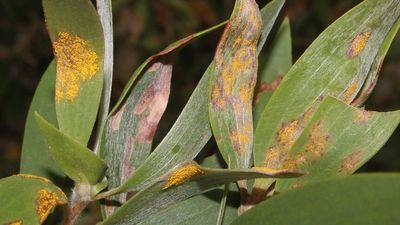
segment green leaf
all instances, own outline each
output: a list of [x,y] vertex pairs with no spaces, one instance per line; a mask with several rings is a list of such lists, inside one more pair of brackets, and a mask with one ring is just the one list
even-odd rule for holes
[[103,225],[130,224],[135,224],[144,220],[153,214],[171,205],[189,198],[196,195],[206,192],[223,184],[240,180],[258,178],[284,178],[300,176],[299,172],[286,170],[278,171],[270,170],[266,168],[244,169],[226,170],[228,169],[212,169],[202,168],[193,161],[183,164],[166,176],[162,177],[161,180],[134,195],[133,197],[118,209],[114,214],[109,217],[102,223]]
[[282,225],[294,224],[299,225],[318,225],[322,224],[327,225],[374,225],[378,224],[393,225],[399,224],[400,220],[400,215],[397,208],[400,204],[400,174],[370,174],[368,175],[356,175],[348,177],[329,180],[322,182],[308,185],[298,189],[280,194],[265,201],[240,216],[236,221],[231,224],[236,225],[249,224]]
[[[153,138],[160,120],[166,108],[170,91],[170,85],[172,70],[172,65],[157,62],[152,65],[144,74],[134,87],[127,99],[120,109],[107,121],[105,129],[104,148],[105,160],[109,166],[107,173],[109,188],[115,188],[119,186],[131,176],[134,172],[146,159],[149,155],[151,150]],[[125,203],[127,195],[123,194],[111,198]],[[113,206],[106,206],[106,214],[111,215]]]
[[97,184],[103,177],[106,169],[106,164],[95,154],[84,146],[67,135],[61,132],[36,112],[35,117],[38,126],[42,134],[48,145],[49,153],[62,171],[73,180],[79,183]]
[[[262,114],[255,132],[254,161],[257,166],[262,165],[273,168],[281,168],[285,156],[309,119],[313,111],[312,107],[316,100],[327,95],[332,95],[350,104],[357,94],[365,80],[381,45],[400,15],[400,2],[396,0],[381,1],[375,0],[367,0],[351,10],[326,29],[313,43],[289,71],[269,101]],[[266,189],[271,183],[269,180],[266,184],[260,185]]]
[[379,74],[383,64],[384,59],[388,51],[393,40],[398,32],[398,31],[400,27],[400,20],[397,20],[397,21],[387,35],[380,48],[376,56],[363,86],[361,90],[356,99],[353,100],[352,105],[359,106],[363,105],[364,103],[372,92],[378,80]]
[[0,179],[0,198],[2,202],[0,205],[0,224],[33,225],[42,224],[56,205],[66,204],[68,200],[65,195],[60,189],[45,178],[26,174],[20,174]]
[[254,99],[253,114],[253,123],[255,127],[259,119],[260,115],[264,109],[273,93],[276,89],[280,83],[283,77],[289,70],[292,65],[292,57],[291,36],[289,19],[287,16],[282,23],[274,39],[270,49],[267,55],[267,59],[262,71],[259,75],[258,80],[257,90],[258,90]]
[[258,44],[257,48],[257,52],[259,55],[261,51],[273,26],[279,13],[281,10],[285,2],[285,0],[273,0],[270,2],[264,7],[260,10],[262,22],[261,29],[261,35]]
[[390,112],[370,112],[352,107],[334,98],[328,96],[323,100],[318,109],[308,123],[303,132],[289,151],[282,168],[299,169],[308,174],[298,179],[278,180],[276,184],[276,191],[281,192],[285,190],[332,177],[352,174],[375,154],[385,144],[400,122],[400,111]]
[[51,39],[56,60],[56,82],[55,93],[56,109],[58,124],[61,131],[67,134],[82,144],[86,145],[90,137],[96,118],[103,86],[104,41],[102,29],[98,15],[90,0],[43,0],[43,6],[45,14],[47,28]]
[[51,62],[41,79],[33,97],[26,121],[22,149],[20,167],[20,172],[23,173],[51,178],[55,175],[60,177],[64,174],[59,170],[54,161],[49,154],[47,150],[47,146],[41,135],[38,127],[34,118],[34,112],[36,111],[47,118],[52,124],[57,124],[54,99],[55,69],[55,63]]
[[257,57],[257,45],[261,32],[261,15],[255,0],[238,0],[235,4],[230,20],[220,40],[214,59],[214,72],[210,75],[209,96],[209,111],[211,127],[218,146],[221,153],[227,163],[229,168],[248,168],[251,162],[251,158],[253,141],[253,129],[252,108],[253,92],[256,81],[258,64]]

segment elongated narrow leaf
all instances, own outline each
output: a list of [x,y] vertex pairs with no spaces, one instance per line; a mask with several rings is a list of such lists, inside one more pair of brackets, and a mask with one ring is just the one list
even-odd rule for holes
[[338,175],[348,175],[353,173],[375,154],[384,144],[389,138],[400,122],[400,111],[390,112],[369,112],[349,106],[342,102],[334,98],[328,96],[321,104],[299,138],[290,150],[285,160],[283,167],[300,169],[308,175],[298,179],[291,179],[286,181],[278,180],[276,186],[276,190],[282,191]]
[[192,161],[184,164],[163,178],[146,189],[138,193],[122,206],[112,215],[103,222],[104,225],[127,224],[135,224],[147,218],[151,215],[173,204],[184,200],[188,198],[205,192],[226,183],[247,179],[273,177],[277,178],[294,177],[301,175],[298,172],[285,170],[281,171],[276,171],[265,168],[228,170],[226,169],[210,169],[202,168]]
[[[208,99],[207,95],[208,89],[208,82],[210,78],[210,73],[213,73],[214,63],[213,61],[206,71],[203,76],[181,114],[169,132],[163,140],[152,153],[147,160],[143,163],[127,181],[118,188],[118,192],[122,192],[132,190],[138,190],[150,184],[155,179],[166,173],[179,164],[194,158],[201,150],[210,138],[211,133],[208,116]],[[277,15],[284,1],[280,0],[274,0],[261,11],[266,15],[271,15],[271,18],[267,16],[263,16],[264,20],[261,28],[266,36],[270,29],[265,29],[265,26],[272,26]],[[177,46],[182,42],[182,40],[173,44],[161,53],[151,57],[136,70],[131,80],[135,80],[142,69],[155,57],[166,53],[173,50],[172,47]],[[125,93],[129,91],[129,82],[125,89]],[[206,31],[193,35],[197,37]]]
[[285,0],[273,0],[270,2],[264,7],[260,10],[262,22],[261,29],[261,34],[260,39],[258,43],[257,49],[257,53],[260,54],[261,51],[273,26],[279,13],[281,10],[285,2]]
[[34,118],[34,112],[36,111],[47,118],[52,124],[57,124],[54,99],[54,88],[56,71],[54,62],[51,62],[41,79],[33,97],[26,121],[21,155],[20,168],[20,173],[32,174],[35,175],[50,178],[55,175],[61,176],[63,175],[56,165],[54,161],[49,154],[47,150],[47,146],[40,133],[39,127],[38,127]]
[[[158,63],[154,63],[146,72],[134,87],[123,105],[116,114],[107,121],[105,129],[105,160],[109,166],[107,171],[108,183],[108,188],[115,188],[119,186],[131,176],[134,172],[146,159],[149,155],[151,150],[153,138],[158,124],[166,108],[170,91],[170,85],[172,70],[172,66],[167,64]],[[122,203],[126,201],[126,194],[119,195],[111,199],[116,200]],[[106,208],[106,213],[110,216],[114,207],[111,206]]]
[[[375,0],[366,0],[340,18],[319,36],[290,70],[271,98],[261,116],[255,134],[255,142],[254,157],[255,165],[262,165],[273,168],[281,168],[286,154],[300,134],[313,112],[312,105],[322,96],[331,95],[339,98],[347,103],[351,103],[364,83],[369,71],[381,45],[400,15],[400,2],[396,0],[381,1]],[[264,188],[271,183],[267,183]]]
[[60,169],[68,176],[76,182],[83,183],[95,184],[103,178],[106,168],[106,164],[95,154],[84,146],[67,135],[62,133],[37,113],[35,113],[35,118],[38,126],[42,134],[48,145],[49,152]]
[[303,225],[367,225],[385,224],[386,225],[396,225],[400,223],[400,215],[397,208],[400,204],[400,174],[370,174],[368,175],[357,175],[344,178],[334,179],[310,185],[280,194],[262,203],[245,213],[232,223],[234,225],[256,224],[275,225],[286,225],[290,224]]
[[398,31],[400,27],[400,20],[397,20],[396,24],[394,25],[386,37],[379,50],[375,58],[362,89],[357,97],[352,103],[352,105],[359,106],[363,105],[364,103],[372,92],[378,80],[378,77],[385,57],[393,40],[398,32]]
[[74,1],[66,0],[43,0],[43,6],[45,14],[47,28],[51,39],[56,60],[56,78],[55,97],[57,118],[59,127],[61,131],[67,134],[84,145],[86,145],[90,137],[96,118],[102,91],[103,79],[103,70],[104,40],[101,25],[96,11],[90,0],[78,0]]
[[33,224],[42,224],[52,211],[56,205],[65,204],[67,203],[67,199],[64,193],[60,189],[45,178],[26,174],[20,174],[0,179],[0,197],[2,204],[0,204],[0,224],[26,225]]
[[221,27],[225,25],[227,23],[226,21],[207,29],[199,32],[188,36],[177,41],[173,43],[168,46],[163,50],[151,56],[142,63],[134,72],[125,86],[116,104],[110,114],[114,114],[116,110],[120,107],[125,98],[128,94],[137,78],[143,71],[148,65],[151,62],[159,57],[166,55],[173,52],[179,48],[187,44],[191,41],[203,36],[208,33]]
[[261,31],[261,15],[258,6],[254,0],[237,0],[229,22],[221,38],[214,58],[215,64],[214,72],[211,74],[209,90],[210,100],[209,107],[210,121],[213,133],[220,151],[229,167],[236,168],[247,168],[250,166],[253,142],[253,130],[252,107],[253,93],[256,82],[258,63],[257,56],[257,45]]
[[258,89],[254,99],[253,114],[254,126],[256,126],[259,119],[261,113],[264,109],[273,93],[279,85],[283,77],[288,71],[292,65],[292,57],[291,36],[289,19],[287,16],[282,23],[275,37],[271,47],[267,55],[267,60],[264,67],[262,71],[259,75],[258,81]]

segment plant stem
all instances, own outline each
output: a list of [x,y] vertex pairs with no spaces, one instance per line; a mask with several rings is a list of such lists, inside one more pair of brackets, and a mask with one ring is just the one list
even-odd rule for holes
[[229,189],[229,183],[228,183],[224,185],[224,189],[223,194],[220,205],[219,212],[218,216],[217,225],[222,225],[225,212],[227,197],[227,196]]
[[110,104],[111,93],[113,74],[113,32],[112,13],[112,9],[111,0],[96,0],[98,13],[99,15],[103,30],[104,38],[104,69],[103,67],[104,75],[104,79],[103,88],[102,99],[99,111],[99,121],[98,125],[97,134],[94,147],[94,152],[99,155],[100,146],[101,142],[102,128],[106,122],[109,110]]

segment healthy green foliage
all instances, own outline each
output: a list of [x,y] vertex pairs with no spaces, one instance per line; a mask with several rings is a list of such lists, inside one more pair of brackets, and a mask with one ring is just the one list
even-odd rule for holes
[[20,174],[0,179],[0,198],[2,202],[0,205],[0,224],[18,224],[31,225],[42,224],[52,210],[56,205],[65,204],[67,203],[67,199],[64,193],[60,189],[45,178],[31,175]]
[[258,205],[241,216],[231,224],[236,225],[254,224],[277,225],[297,224],[295,225],[318,225],[322,224],[329,225],[374,225],[378,224],[393,225],[398,224],[400,220],[400,215],[398,212],[398,207],[400,200],[400,174],[364,174],[349,177],[334,179],[321,182],[310,185],[280,194]]
[[53,63],[52,61],[43,75],[33,97],[26,121],[24,135],[23,144],[21,154],[20,169],[20,173],[30,174],[46,177],[50,179],[53,176],[63,176],[62,171],[59,170],[48,152],[47,147],[34,118],[34,113],[37,112],[47,118],[47,120],[53,124],[57,125],[54,98],[54,88],[56,70],[54,61]]
[[38,126],[42,134],[48,145],[48,150],[60,169],[73,180],[79,183],[92,184],[96,184],[103,178],[107,166],[98,156],[84,146],[67,135],[62,133],[37,113],[35,113],[35,118]]

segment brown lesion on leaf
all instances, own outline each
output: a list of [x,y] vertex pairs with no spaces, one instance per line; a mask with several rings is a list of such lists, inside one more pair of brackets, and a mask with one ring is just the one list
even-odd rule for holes
[[244,125],[239,127],[241,127],[241,129],[237,129],[236,127],[229,130],[230,140],[232,141],[235,151],[240,155],[241,155],[246,153],[245,149],[247,149],[247,146],[251,144],[252,138],[252,131],[253,127],[251,123],[246,123],[248,124],[242,124]]
[[56,60],[56,79],[55,98],[57,103],[64,100],[72,103],[79,94],[81,86],[81,82],[92,79],[95,76],[99,69],[98,57],[96,53],[87,43],[84,39],[76,35],[72,35],[66,32],[59,32],[57,39],[53,43],[53,47]]
[[136,132],[136,141],[140,143],[146,143],[148,144],[152,142],[156,129],[161,118],[166,108],[168,101],[170,90],[170,81],[172,73],[172,65],[164,65],[161,63],[154,63],[149,70],[159,71],[158,75],[144,92],[140,98],[137,104],[134,109],[134,114],[141,116]]
[[358,79],[354,79],[349,85],[346,90],[342,93],[342,100],[347,103],[351,103],[355,96],[358,89],[359,81]]
[[315,110],[315,106],[311,106],[310,108],[306,110],[304,114],[297,119],[282,123],[281,127],[278,131],[276,135],[276,143],[266,151],[266,154],[264,162],[264,166],[276,169],[280,169],[286,158],[289,151],[292,147],[295,142],[302,132],[306,124],[309,120],[313,114]]
[[306,147],[306,151],[309,156],[310,156],[312,161],[316,161],[320,159],[322,157],[326,150],[326,146],[330,138],[330,136],[325,130],[321,122],[317,122],[311,129],[310,133],[309,134],[309,138]]
[[363,158],[363,152],[360,150],[355,150],[350,154],[345,157],[341,162],[340,168],[339,171],[340,174],[352,174],[359,166],[359,165]]
[[200,167],[195,161],[191,161],[178,168],[169,175],[162,189],[164,190],[170,188],[170,187],[179,185],[183,183],[196,176],[198,176],[204,174],[204,172]]
[[254,99],[253,103],[254,105],[258,103],[260,99],[261,94],[269,92],[273,92],[277,89],[281,82],[283,78],[283,76],[281,75],[277,75],[275,79],[271,82],[273,83],[268,83],[264,81],[262,81],[260,85],[257,93]]
[[217,83],[215,83],[212,90],[212,94],[213,98],[211,100],[213,107],[220,110],[225,108],[226,103],[225,102],[225,98],[223,97],[223,93],[221,88],[219,84],[218,85],[218,81]]
[[372,33],[371,31],[368,31],[360,33],[359,34],[355,36],[349,45],[347,49],[347,56],[351,58],[358,56],[364,49]]
[[354,122],[359,123],[365,123],[369,121],[372,117],[373,116],[373,112],[364,110],[365,109],[358,109],[354,114]]
[[123,114],[125,109],[125,105],[123,105],[119,110],[118,112],[113,115],[110,119],[109,126],[110,127],[112,131],[116,131],[119,130],[120,125]]
[[299,152],[289,156],[285,159],[284,166],[284,168],[291,169],[291,170],[295,169],[299,169],[300,168],[305,164],[307,163],[307,158],[305,153],[303,152]]
[[63,201],[59,199],[58,195],[56,192],[52,192],[45,189],[41,189],[37,192],[36,205],[36,214],[38,215],[40,223],[43,223],[49,214],[56,205],[64,203],[63,202]]

